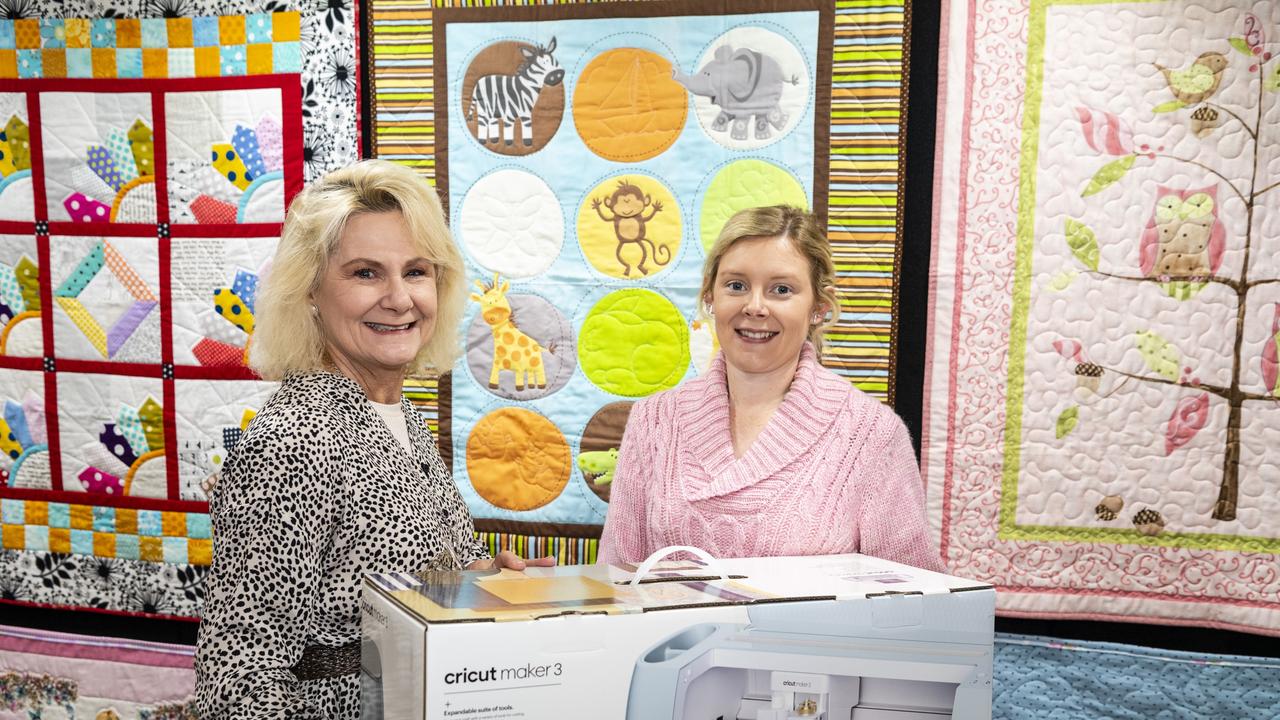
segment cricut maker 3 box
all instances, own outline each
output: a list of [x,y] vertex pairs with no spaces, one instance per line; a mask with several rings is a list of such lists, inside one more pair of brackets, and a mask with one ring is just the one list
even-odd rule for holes
[[575,566],[509,571],[437,573],[425,578],[393,573],[366,576],[363,589],[362,681],[366,718],[450,720],[588,720],[986,720],[991,708],[994,589],[988,585],[857,554],[713,561],[673,560],[635,567]]

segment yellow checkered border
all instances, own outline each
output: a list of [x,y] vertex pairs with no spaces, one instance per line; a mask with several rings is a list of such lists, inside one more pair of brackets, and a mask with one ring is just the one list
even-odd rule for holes
[[66,503],[0,498],[0,543],[5,549],[51,552],[180,564],[209,565],[213,556],[209,514],[186,512],[103,507]]
[[0,79],[55,78],[135,78],[210,77],[301,72],[301,14],[297,10],[281,13],[207,17],[86,19],[82,18],[0,19]]

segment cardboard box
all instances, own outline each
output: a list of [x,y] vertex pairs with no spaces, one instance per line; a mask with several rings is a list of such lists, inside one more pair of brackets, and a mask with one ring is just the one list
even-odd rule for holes
[[860,555],[724,560],[716,570],[698,561],[665,561],[636,583],[634,567],[576,566],[510,571],[438,573],[424,579],[402,574],[367,575],[363,591],[363,696],[367,718],[453,720],[823,720],[873,718],[985,720],[990,717],[994,598],[992,586]]

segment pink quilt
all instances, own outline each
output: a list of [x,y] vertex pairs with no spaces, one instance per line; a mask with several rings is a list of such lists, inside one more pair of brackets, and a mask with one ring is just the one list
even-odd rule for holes
[[94,720],[194,720],[196,716],[191,700],[194,692],[193,647],[84,636],[0,626],[0,720],[25,720],[42,717],[88,718]]
[[929,360],[927,366],[924,468],[942,549],[953,571],[995,583],[1003,615],[1101,619],[1206,626],[1280,635],[1280,217],[1280,24],[1280,4],[1185,0],[1117,3],[1092,0],[955,0],[944,8]]

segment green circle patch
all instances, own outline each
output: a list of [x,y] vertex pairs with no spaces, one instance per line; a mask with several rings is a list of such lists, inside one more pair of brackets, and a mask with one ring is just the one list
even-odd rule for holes
[[790,172],[772,163],[756,159],[744,159],[726,165],[712,180],[703,197],[700,222],[700,238],[704,252],[709,252],[725,223],[735,213],[746,208],[786,204],[808,209],[809,202],[802,185]]
[[645,289],[625,289],[611,293],[598,301],[588,314],[580,330],[578,346],[579,364],[589,380],[604,391],[624,397],[640,397],[676,386],[687,370],[690,360],[687,329],[683,316],[672,303],[660,294]]

